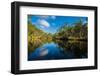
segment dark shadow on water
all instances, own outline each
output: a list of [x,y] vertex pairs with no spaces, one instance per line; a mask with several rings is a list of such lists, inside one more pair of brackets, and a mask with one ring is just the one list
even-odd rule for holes
[[56,41],[47,42],[43,42],[39,41],[38,43],[38,41],[28,45],[28,61],[37,60],[51,60],[66,59],[76,59],[87,58],[88,56],[88,54],[87,41],[77,41],[67,40],[69,41],[61,40],[54,40]]

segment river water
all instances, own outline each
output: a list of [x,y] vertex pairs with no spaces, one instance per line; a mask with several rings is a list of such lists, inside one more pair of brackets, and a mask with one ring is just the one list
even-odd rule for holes
[[61,41],[51,41],[53,42],[48,42],[42,43],[39,47],[35,48],[30,52],[28,52],[28,61],[39,60],[51,60],[66,59],[79,59],[88,58],[88,54],[87,43],[86,41],[63,41],[65,42]]

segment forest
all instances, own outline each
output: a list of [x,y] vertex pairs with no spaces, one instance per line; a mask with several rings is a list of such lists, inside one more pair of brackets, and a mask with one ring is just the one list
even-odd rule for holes
[[75,23],[74,26],[70,26],[66,24],[63,25],[65,26],[63,26],[59,29],[58,30],[56,34],[55,32],[54,38],[58,39],[67,40],[82,40],[80,41],[84,40],[87,40],[87,31],[88,27],[87,29],[87,23],[83,24],[83,23],[80,19],[79,22]]

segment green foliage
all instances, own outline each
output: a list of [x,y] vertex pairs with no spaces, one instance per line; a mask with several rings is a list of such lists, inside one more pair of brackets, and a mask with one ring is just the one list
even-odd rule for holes
[[[34,25],[32,23],[28,22],[28,50],[30,50],[30,51],[34,49],[42,44],[42,42],[48,41],[48,42],[52,40],[52,35],[48,33],[46,33],[43,31],[39,29]],[[34,45],[34,46],[33,47],[33,45]]]
[[55,34],[55,38],[59,38],[62,39],[60,38],[65,39],[69,39],[82,40],[87,40],[87,23],[83,24],[82,20],[80,20],[80,21],[74,24],[74,26],[65,25],[63,26],[59,29],[58,30],[57,34]]

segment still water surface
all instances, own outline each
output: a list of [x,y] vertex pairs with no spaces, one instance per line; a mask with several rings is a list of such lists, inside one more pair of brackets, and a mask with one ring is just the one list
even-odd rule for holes
[[74,59],[85,58],[89,57],[86,55],[88,55],[87,48],[87,42],[83,41],[76,41],[78,42],[74,41],[70,41],[64,42],[60,41],[56,41],[56,42],[43,43],[42,45],[36,48],[35,48],[30,52],[28,52],[28,61],[37,60],[50,60],[65,59]]

